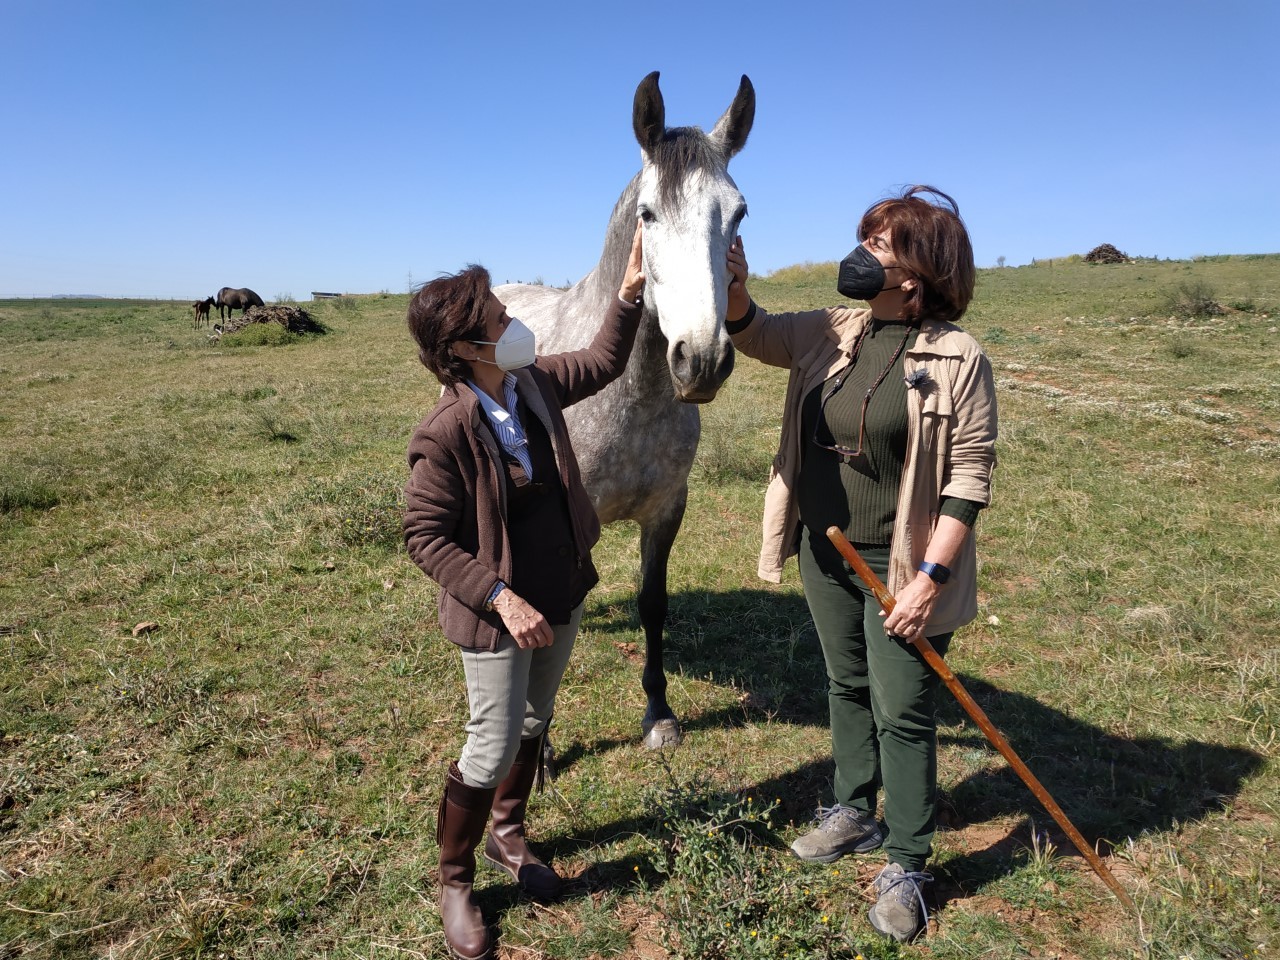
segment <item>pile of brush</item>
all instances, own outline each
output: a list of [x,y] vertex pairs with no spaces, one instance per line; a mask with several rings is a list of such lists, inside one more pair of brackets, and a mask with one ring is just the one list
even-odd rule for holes
[[253,323],[277,323],[292,333],[325,333],[325,327],[310,316],[306,310],[291,304],[273,304],[269,305],[250,307],[242,316],[229,318],[221,324],[221,333],[226,334],[236,332]]
[[1108,264],[1129,262],[1130,258],[1111,244],[1103,244],[1094,248],[1082,258],[1087,263],[1101,263]]

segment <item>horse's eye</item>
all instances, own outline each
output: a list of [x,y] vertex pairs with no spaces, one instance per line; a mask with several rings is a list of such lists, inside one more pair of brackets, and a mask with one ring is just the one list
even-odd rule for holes
[[646,224],[656,222],[656,216],[650,208],[646,207],[639,208],[640,219]]

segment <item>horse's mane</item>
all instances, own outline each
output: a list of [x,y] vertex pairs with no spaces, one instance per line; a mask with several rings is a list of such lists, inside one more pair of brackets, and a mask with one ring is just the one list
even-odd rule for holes
[[701,170],[714,171],[724,168],[725,160],[720,148],[698,127],[674,127],[666,129],[662,138],[649,156],[657,171],[660,199],[664,206],[679,203],[687,176],[692,172]]

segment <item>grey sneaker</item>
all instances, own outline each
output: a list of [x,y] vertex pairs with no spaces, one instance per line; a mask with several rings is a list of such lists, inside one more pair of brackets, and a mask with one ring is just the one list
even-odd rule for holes
[[870,908],[868,916],[872,927],[879,933],[900,942],[910,941],[924,929],[928,921],[928,914],[921,889],[923,884],[932,881],[932,875],[926,872],[908,872],[895,862],[884,867],[874,882],[874,888],[878,895],[877,902]]
[[838,803],[831,807],[819,807],[817,827],[794,841],[790,849],[800,859],[813,862],[829,863],[848,853],[865,853],[876,849],[882,844],[883,838],[879,827],[873,816]]

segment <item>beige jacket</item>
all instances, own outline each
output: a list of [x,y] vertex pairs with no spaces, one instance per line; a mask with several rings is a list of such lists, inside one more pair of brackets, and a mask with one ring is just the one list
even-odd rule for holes
[[[954,324],[927,320],[903,360],[907,383],[919,382],[908,390],[908,443],[891,546],[888,588],[895,596],[915,575],[935,526],[943,495],[989,504],[992,473],[996,462],[997,411],[991,365],[975,340]],[[771,316],[757,306],[752,323],[731,338],[739,351],[770,365],[790,368],[779,447],[772,466],[764,504],[763,539],[757,574],[766,581],[780,582],[784,561],[798,552],[800,520],[795,492],[802,455],[802,398],[848,363],[852,345],[871,316],[870,310],[840,307]],[[926,631],[931,635],[950,632],[971,621],[977,615],[976,556],[972,530],[952,567],[952,578],[940,594]]]

